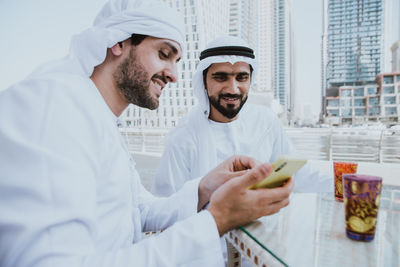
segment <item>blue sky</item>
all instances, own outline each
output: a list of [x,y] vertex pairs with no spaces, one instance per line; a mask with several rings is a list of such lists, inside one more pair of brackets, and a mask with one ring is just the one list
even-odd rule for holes
[[[81,31],[90,26],[95,16],[107,0],[37,0],[33,1],[25,0],[0,0],[0,34],[1,38],[0,49],[3,53],[0,62],[0,91],[27,76],[35,67],[45,62],[65,56],[68,52],[70,39],[72,35]],[[301,104],[310,104],[315,115],[319,113],[320,103],[320,49],[322,0],[292,0],[295,22],[296,56],[296,79],[297,101]],[[393,11],[400,11],[396,5]],[[399,30],[395,28],[394,32],[398,34]],[[394,0],[398,6],[399,0]]]

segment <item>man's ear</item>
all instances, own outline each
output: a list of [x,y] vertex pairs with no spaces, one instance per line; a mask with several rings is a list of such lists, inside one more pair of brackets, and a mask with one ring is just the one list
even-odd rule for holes
[[120,42],[111,47],[111,51],[114,56],[120,56],[122,53],[122,42]]

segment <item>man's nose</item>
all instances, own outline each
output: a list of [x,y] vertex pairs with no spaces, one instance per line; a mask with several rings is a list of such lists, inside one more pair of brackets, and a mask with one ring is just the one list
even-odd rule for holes
[[239,94],[240,92],[239,88],[239,84],[236,80],[235,77],[231,77],[233,76],[229,77],[228,84],[228,88],[230,93],[235,94]]
[[164,71],[164,75],[167,79],[167,81],[172,83],[176,83],[178,78],[177,68],[177,64],[176,63],[169,65]]

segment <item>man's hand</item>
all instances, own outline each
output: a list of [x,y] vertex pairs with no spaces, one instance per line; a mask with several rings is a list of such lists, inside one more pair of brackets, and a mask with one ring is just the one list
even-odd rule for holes
[[198,210],[200,210],[208,203],[213,192],[219,187],[227,181],[234,177],[240,176],[247,172],[247,170],[255,167],[258,163],[253,159],[249,157],[241,156],[233,156],[222,163],[215,168],[211,171],[200,181],[198,193],[199,195]]
[[276,188],[270,189],[265,188],[252,190],[248,187],[266,178],[272,170],[271,165],[267,163],[259,165],[251,170],[239,172],[243,175],[232,178],[217,189],[212,195],[210,200],[210,204],[208,209],[215,219],[219,232],[221,236],[228,231],[263,216],[273,214],[289,204],[289,197],[294,185],[292,179],[289,179],[284,186]]

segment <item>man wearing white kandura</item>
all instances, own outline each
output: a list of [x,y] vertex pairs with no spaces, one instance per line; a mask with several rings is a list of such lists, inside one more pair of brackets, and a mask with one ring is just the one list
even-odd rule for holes
[[[152,186],[152,192],[157,195],[168,196],[180,189],[186,181],[205,174],[212,168],[230,156],[240,154],[252,157],[262,162],[272,162],[283,155],[294,155],[295,151],[278,118],[270,109],[257,105],[245,104],[252,81],[254,81],[257,69],[254,52],[240,37],[224,36],[213,40],[200,55],[200,60],[193,78],[194,92],[200,103],[190,113],[179,122],[178,126],[167,135],[165,148]],[[300,192],[321,191],[333,191],[332,176],[314,170],[307,164],[294,175],[295,189]]]
[[[275,213],[288,204],[293,182],[289,181],[283,188],[274,189],[248,190],[249,186],[259,181],[271,172],[270,163],[257,164],[253,159],[242,156],[231,157],[206,175],[185,184],[182,189],[169,198],[156,198],[144,189],[117,126],[118,117],[130,103],[151,109],[157,109],[160,93],[168,82],[176,82],[177,63],[182,53],[184,35],[182,17],[160,1],[110,0],[96,18],[92,27],[75,36],[72,41],[69,55],[63,59],[42,66],[24,80],[0,92],[0,266],[14,267],[115,266],[222,266],[223,260],[219,237],[231,229],[262,216]],[[142,231],[166,230],[159,235],[141,240]]]

